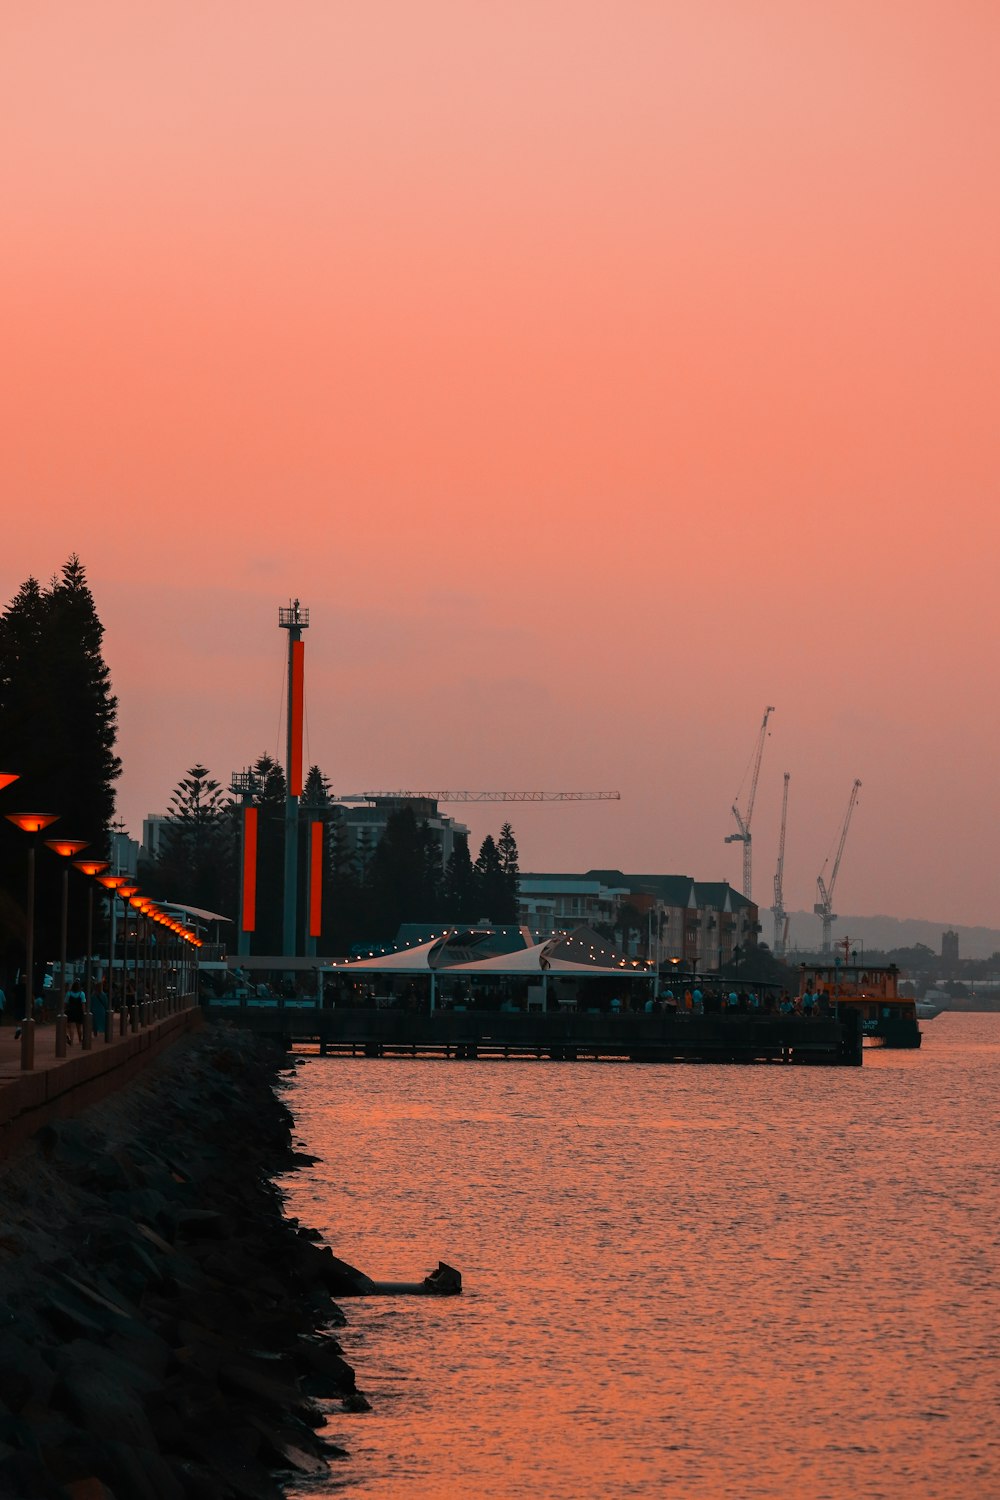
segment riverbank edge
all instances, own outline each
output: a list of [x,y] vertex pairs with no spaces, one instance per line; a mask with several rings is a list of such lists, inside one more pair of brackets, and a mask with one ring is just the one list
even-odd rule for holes
[[297,1166],[292,1117],[274,1087],[289,1063],[282,1052],[235,1029],[212,1026],[179,1038],[115,1094],[67,1118],[49,1120],[0,1166],[0,1496],[32,1500],[278,1500],[282,1476],[320,1476],[343,1450],[318,1434],[336,1413],[367,1406],[331,1329],[346,1321],[333,1298],[347,1289],[339,1263],[313,1232],[285,1217],[276,1178]]

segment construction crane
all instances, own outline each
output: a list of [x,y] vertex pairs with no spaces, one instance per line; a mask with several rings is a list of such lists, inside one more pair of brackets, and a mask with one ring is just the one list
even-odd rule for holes
[[765,710],[756,745],[749,764],[753,767],[750,789],[745,814],[740,811],[737,799],[732,808],[739,832],[725,836],[725,842],[743,842],[743,895],[751,900],[752,870],[751,833],[750,827],[756,796],[761,763],[769,717],[775,710],[773,706],[768,706]]
[[824,862],[823,868],[817,878],[817,888],[819,899],[814,905],[814,913],[822,918],[822,935],[821,952],[826,955],[832,952],[831,938],[832,923],[837,919],[832,907],[834,891],[846,840],[849,825],[862,783],[857,778],[853,784],[834,862],[828,886],[824,881],[824,872],[830,856]]
[[417,799],[456,803],[521,803],[554,801],[568,802],[621,800],[619,791],[582,792],[565,791],[553,792],[529,791],[491,791],[477,792],[464,790],[400,791],[371,792],[338,796],[330,800],[338,804],[355,804],[380,800],[404,800]]
[[787,940],[788,920],[783,901],[783,879],[788,793],[790,774],[786,770],[784,780],[777,867],[774,879],[774,901],[771,909],[773,918],[773,951],[776,956],[783,956],[786,950]]

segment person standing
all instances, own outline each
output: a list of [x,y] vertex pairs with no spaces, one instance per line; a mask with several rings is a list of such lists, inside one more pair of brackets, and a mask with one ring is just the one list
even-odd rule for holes
[[66,993],[67,1042],[73,1043],[71,1032],[75,1029],[77,1042],[82,1046],[86,994],[80,979],[75,976],[71,989]]
[[103,980],[100,980],[94,993],[91,1006],[94,1034],[99,1035],[105,1033],[108,1007],[108,999],[105,989]]

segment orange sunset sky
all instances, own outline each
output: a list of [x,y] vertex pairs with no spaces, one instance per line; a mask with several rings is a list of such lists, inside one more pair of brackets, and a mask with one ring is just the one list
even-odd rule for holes
[[[607,865],[740,881],[740,846],[722,843],[765,705],[775,704],[753,825],[756,900],[770,905],[783,770],[792,772],[785,887],[788,907],[810,905],[856,775],[864,782],[837,888],[837,909],[998,925],[997,590],[1000,10],[994,0],[617,0],[613,3],[209,0],[4,0],[0,28],[2,603],[29,573],[46,580],[75,549],[88,567],[120,707],[121,807],[133,833],[198,759],[223,780],[264,750],[280,754],[284,650],[276,609],[295,594],[306,604],[307,750],[339,791],[406,787],[621,789],[621,803],[512,810],[526,869]],[[474,840],[500,825],[503,808],[471,809]]]

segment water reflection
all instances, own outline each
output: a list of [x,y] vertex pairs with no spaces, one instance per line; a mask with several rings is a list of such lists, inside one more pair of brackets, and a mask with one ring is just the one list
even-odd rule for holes
[[363,1497],[516,1497],[697,1496],[983,1496],[994,1488],[1000,1452],[994,1393],[996,1068],[1000,1057],[1000,1017],[943,1016],[929,1024],[921,1053],[868,1053],[863,1070],[330,1059],[308,1061],[288,1094],[302,1138],[323,1162],[287,1181],[290,1211],[320,1228],[337,1251],[376,1277],[420,1276],[441,1256],[464,1271],[462,1299],[353,1302],[343,1341],[376,1410],[362,1417],[333,1412],[330,1431],[353,1455],[316,1496],[347,1485]]

